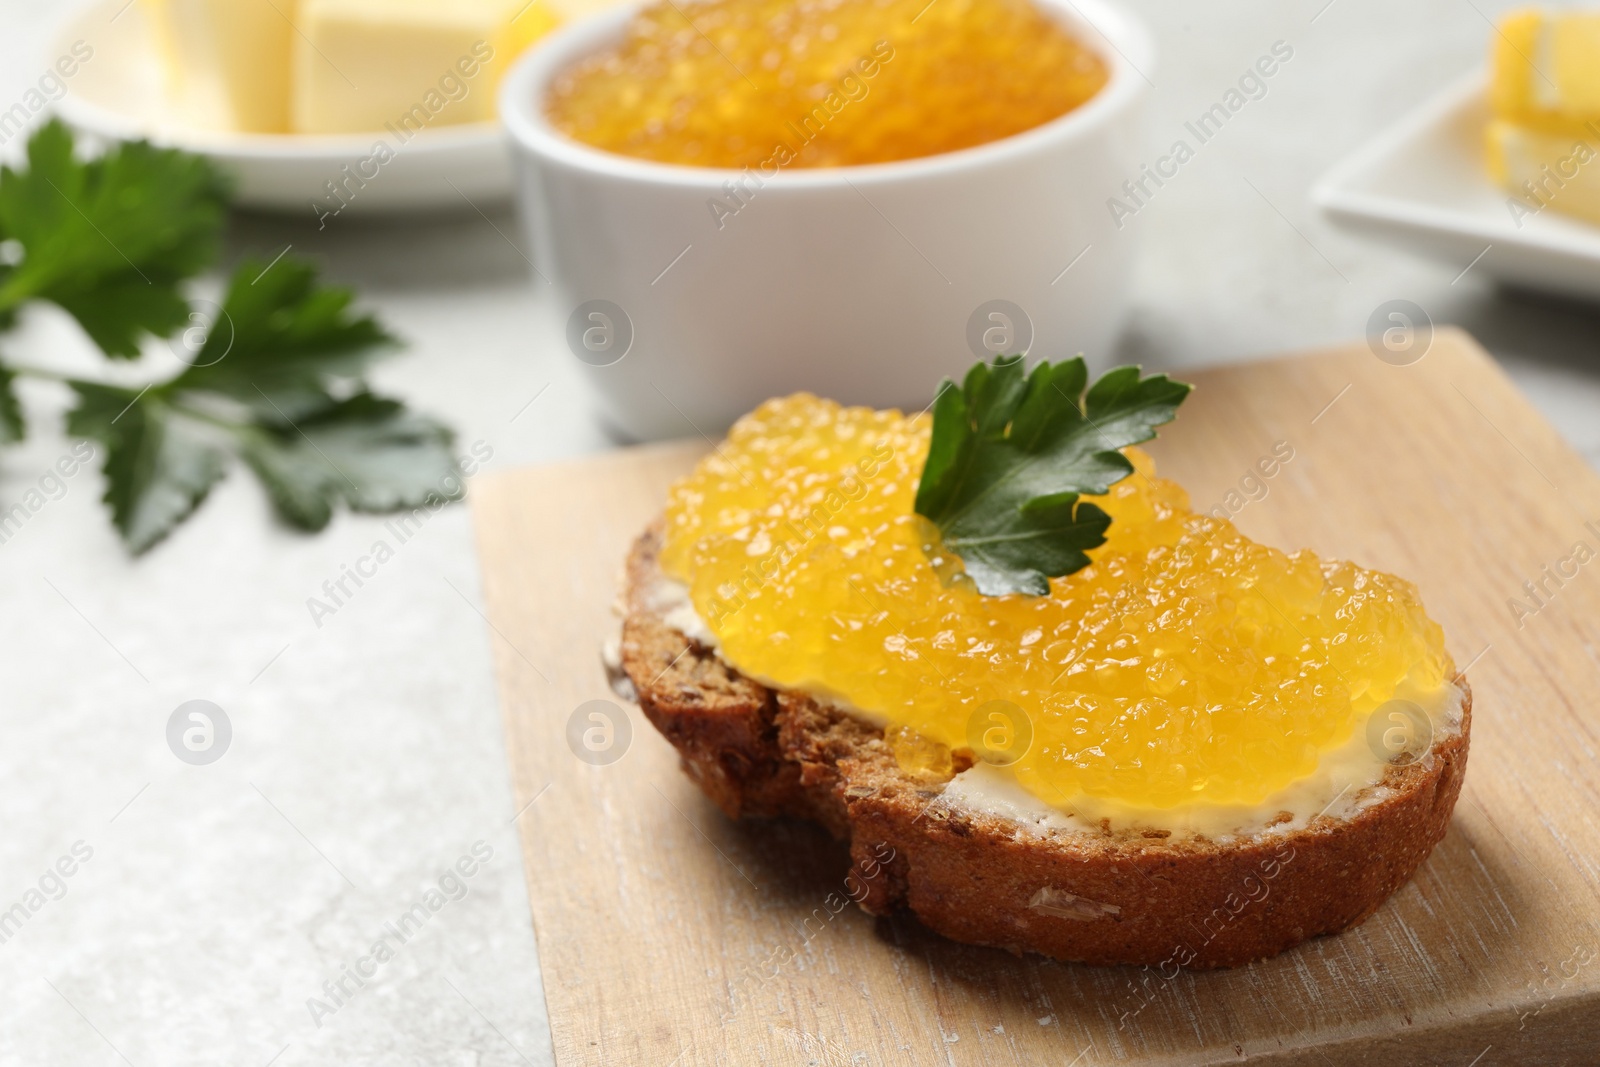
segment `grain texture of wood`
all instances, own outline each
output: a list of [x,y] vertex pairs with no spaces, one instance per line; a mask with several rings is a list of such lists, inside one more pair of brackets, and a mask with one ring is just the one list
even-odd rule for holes
[[[1421,361],[1392,367],[1360,347],[1194,374],[1197,391],[1151,451],[1203,509],[1225,508],[1251,537],[1398,573],[1415,581],[1475,688],[1473,754],[1450,833],[1416,877],[1361,927],[1239,970],[1199,973],[1075,966],[947,942],[905,919],[875,920],[839,902],[847,863],[839,846],[808,825],[729,822],[679,773],[673,749],[608,688],[600,648],[618,627],[612,607],[627,545],[662,505],[667,485],[709,447],[702,441],[634,450],[558,466],[501,473],[475,483],[473,507],[530,892],[559,1065],[1035,1065],[1267,1063],[1403,1065],[1592,1064],[1600,1057],[1600,561],[1600,482],[1464,334],[1441,330]],[[1282,441],[1294,454],[1270,479],[1254,469]]]

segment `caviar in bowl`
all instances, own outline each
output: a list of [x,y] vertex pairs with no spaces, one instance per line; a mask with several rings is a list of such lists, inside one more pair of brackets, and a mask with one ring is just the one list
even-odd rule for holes
[[[914,403],[928,380],[958,372],[979,355],[1024,351],[1037,357],[1106,359],[1126,309],[1138,226],[1117,223],[1106,205],[1124,181],[1138,176],[1138,116],[1154,54],[1148,35],[1132,17],[1100,0],[1038,0],[1037,12],[1081,46],[1102,74],[1097,88],[1057,115],[977,143],[961,143],[959,119],[950,110],[896,119],[892,104],[906,94],[891,79],[918,71],[908,40],[882,34],[839,76],[842,99],[834,133],[868,147],[837,161],[780,160],[767,149],[740,167],[671,162],[589,144],[553,102],[583,68],[627,45],[639,8],[617,9],[567,26],[522,59],[503,82],[501,110],[514,144],[518,191],[538,270],[551,283],[571,354],[585,362],[608,421],[630,436],[650,438],[716,431],[767,397],[808,389],[878,408]],[[898,139],[932,152],[903,151],[887,162],[856,162],[890,140],[895,123],[936,122],[952,149],[903,128]],[[820,124],[809,112],[776,124],[772,139],[805,154],[802,136]],[[713,111],[736,102],[702,86],[695,107]],[[700,6],[679,4],[687,33]],[[779,98],[766,118],[774,120],[790,105]],[[739,159],[708,153],[717,164]]]

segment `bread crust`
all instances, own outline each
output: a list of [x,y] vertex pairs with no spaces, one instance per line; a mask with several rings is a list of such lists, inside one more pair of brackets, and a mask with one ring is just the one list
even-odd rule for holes
[[730,818],[791,816],[812,819],[849,844],[853,865],[851,896],[871,914],[907,908],[930,928],[955,940],[1095,964],[1133,964],[1162,969],[1231,967],[1275,955],[1307,939],[1342,931],[1362,922],[1411,876],[1444,835],[1464,777],[1469,745],[1472,694],[1465,684],[1460,732],[1436,737],[1429,759],[1389,767],[1381,786],[1388,793],[1345,819],[1321,815],[1304,826],[1219,843],[1197,836],[1154,836],[1158,831],[1046,831],[942,801],[943,783],[902,772],[878,728],[802,694],[773,690],[740,675],[704,646],[666,624],[648,592],[658,576],[659,529],[652,527],[636,541],[627,564],[621,662],[648,719],[678,750],[685,771]]

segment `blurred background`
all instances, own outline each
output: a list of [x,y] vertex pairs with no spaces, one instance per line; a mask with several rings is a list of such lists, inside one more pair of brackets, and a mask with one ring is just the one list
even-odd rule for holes
[[[63,892],[0,944],[0,1063],[537,1065],[552,1062],[537,957],[529,921],[467,508],[442,509],[337,614],[313,621],[305,604],[380,537],[385,518],[342,514],[318,537],[275,526],[259,488],[239,472],[219,485],[203,509],[145,557],[130,558],[102,514],[100,473],[88,469],[1,545],[0,812],[0,906],[17,899],[79,842],[93,852]],[[1174,370],[1360,341],[1377,307],[1400,298],[1472,333],[1578,451],[1600,462],[1600,311],[1581,302],[1500,288],[1471,262],[1427,261],[1331,228],[1311,205],[1310,188],[1331,167],[1443,87],[1484,63],[1502,5],[1480,0],[1217,0],[1123,0],[1154,32],[1159,52],[1143,131],[1150,159],[1277,40],[1292,44],[1295,60],[1130,221],[1144,243],[1115,360]],[[235,212],[222,263],[285,252],[313,258],[407,342],[403,353],[375,368],[373,383],[454,425],[458,451],[488,457],[485,468],[537,463],[614,448],[564,334],[568,312],[534,276],[524,228],[510,202],[464,195],[454,208],[375,217]],[[480,842],[493,852],[467,887],[348,1008],[314,1026],[305,1007],[416,891]],[[0,0],[0,102],[19,101],[53,59],[50,42],[77,4]],[[57,384],[25,383],[34,433],[0,455],[0,508],[21,497],[73,446],[55,418],[69,400]],[[6,356],[71,374],[98,365],[93,349],[65,313],[31,309],[5,341]],[[199,698],[226,709],[233,735],[226,758],[198,768],[174,759],[163,732],[174,707]],[[0,151],[15,163],[25,138],[13,136]],[[221,293],[221,271],[201,291]]]

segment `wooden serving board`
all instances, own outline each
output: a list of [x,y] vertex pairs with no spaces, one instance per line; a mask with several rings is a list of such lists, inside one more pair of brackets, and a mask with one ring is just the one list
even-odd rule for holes
[[[1222,505],[1253,538],[1391,571],[1414,579],[1476,690],[1472,755],[1450,834],[1417,876],[1361,927],[1236,971],[1176,974],[1070,965],[947,942],[907,918],[874,920],[850,906],[837,910],[847,864],[840,848],[808,825],[729,822],[679,772],[674,752],[631,705],[621,715],[632,739],[612,738],[617,761],[599,766],[574,757],[567,724],[585,701],[614,700],[601,665],[620,564],[631,540],[662,505],[666,488],[708,445],[698,441],[489,476],[474,486],[474,511],[522,838],[557,1062],[568,1065],[1084,1065],[1108,1063],[1439,1064],[1452,1066],[1600,1062],[1600,770],[1596,767],[1600,654],[1600,496],[1600,482],[1466,335],[1441,330],[1424,359],[1404,368],[1381,363],[1365,346],[1195,374],[1196,392],[1152,451],[1205,510]],[[1294,457],[1258,484],[1246,477],[1282,441]],[[1543,582],[1537,606],[1523,585]]]

